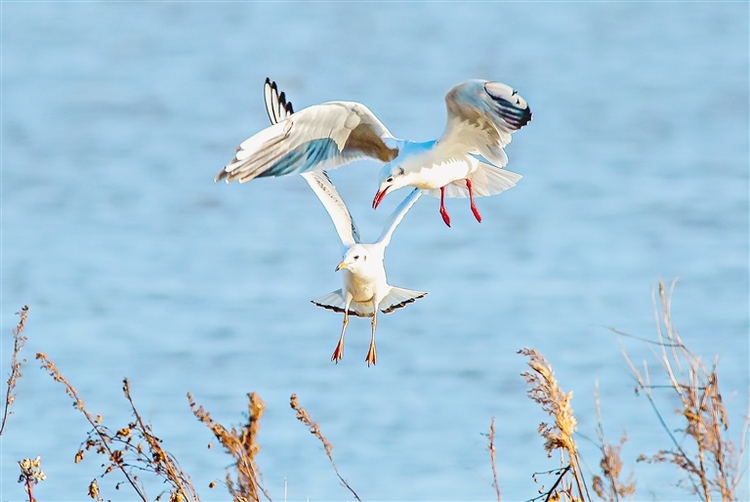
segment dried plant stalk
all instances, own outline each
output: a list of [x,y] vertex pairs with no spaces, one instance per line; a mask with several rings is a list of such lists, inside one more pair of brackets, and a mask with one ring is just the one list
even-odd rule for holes
[[333,468],[336,475],[340,481],[352,494],[356,500],[361,501],[358,495],[341,475],[333,459],[332,454],[333,446],[322,433],[319,424],[313,421],[306,410],[299,406],[298,400],[296,394],[292,394],[290,398],[290,406],[296,413],[296,418],[306,426],[307,426],[311,434],[317,437],[322,443],[327,456]]
[[[687,475],[688,490],[708,502],[715,496],[724,500],[735,500],[737,488],[747,469],[747,464],[743,459],[750,416],[746,417],[741,434],[741,444],[739,451],[728,437],[729,423],[720,388],[717,370],[718,359],[708,369],[699,358],[687,348],[672,322],[671,313],[671,300],[675,282],[667,293],[664,282],[660,281],[658,285],[658,304],[656,293],[652,290],[657,339],[652,350],[667,379],[667,385],[652,385],[648,367],[645,362],[642,370],[638,369],[623,348],[622,353],[637,381],[636,391],[641,392],[646,396],[672,443],[672,448],[662,450],[651,456],[640,455],[639,461],[674,464]],[[684,436],[678,440],[671,431],[657,407],[653,392],[655,388],[669,389],[679,398],[680,406],[677,411],[684,420],[684,427],[678,430]]]
[[189,405],[193,413],[198,419],[209,427],[228,454],[235,458],[236,481],[233,480],[231,474],[227,471],[226,478],[226,485],[233,499],[238,502],[251,501],[259,501],[261,492],[268,500],[272,499],[259,483],[259,472],[255,463],[255,456],[260,450],[257,437],[265,404],[255,392],[248,394],[248,422],[237,429],[233,427],[229,430],[214,420],[202,406],[197,406],[191,394],[187,394]]
[[[106,454],[111,459],[111,464],[105,474],[115,469],[119,469],[141,500],[147,502],[146,494],[134,475],[127,470],[125,464],[121,461],[122,453],[111,446],[112,438],[109,430],[101,424],[101,419],[98,415],[96,419],[88,410],[76,390],[57,368],[53,361],[48,359],[45,353],[36,353],[36,359],[41,361],[41,367],[49,373],[55,381],[62,383],[65,387],[66,394],[73,399],[73,407],[81,412],[92,427],[89,437],[86,442],[86,449],[95,448],[98,453]],[[76,463],[80,461],[84,455],[82,448],[76,455]]]
[[[198,501],[199,498],[193,487],[189,477],[181,470],[175,458],[161,447],[161,440],[153,434],[150,426],[145,423],[136,408],[130,393],[129,381],[123,380],[123,392],[131,407],[135,420],[126,426],[115,431],[103,425],[101,415],[94,416],[88,410],[76,390],[62,374],[53,362],[43,353],[36,353],[36,359],[42,362],[41,366],[57,381],[64,384],[66,393],[73,399],[73,406],[83,414],[92,428],[75,457],[76,464],[83,459],[86,451],[92,450],[107,457],[108,462],[102,465],[105,469],[101,477],[116,471],[121,472],[127,482],[143,502],[147,502],[148,498],[134,471],[151,472],[164,479],[171,487],[169,494],[169,502],[183,502]],[[95,480],[88,486],[88,496],[99,501],[99,488]],[[147,448],[139,441],[145,441]]]
[[[147,443],[149,449],[150,457],[143,455],[140,445],[134,448],[130,447],[132,444],[129,439],[125,439],[126,450],[129,454],[136,453],[135,461],[141,463],[144,469],[153,472],[166,480],[171,486],[169,500],[184,502],[200,500],[194,488],[191,479],[180,467],[175,457],[161,447],[162,440],[153,434],[151,426],[144,422],[135,405],[131,396],[129,383],[128,379],[123,379],[123,392],[130,405],[136,422],[129,424],[129,429],[134,432]],[[122,429],[116,434],[120,435],[126,430]]]
[[[564,497],[570,500],[591,500],[582,473],[576,444],[573,438],[577,425],[570,402],[572,398],[572,392],[565,393],[559,386],[549,363],[534,349],[525,348],[517,352],[529,358],[528,364],[532,371],[520,374],[531,388],[526,392],[532,400],[539,404],[546,413],[555,419],[554,424],[541,423],[537,430],[545,441],[544,447],[550,458],[556,449],[561,452],[561,469],[554,472],[559,476],[551,489],[538,498],[546,498],[546,500],[560,500]],[[577,489],[577,495],[574,491],[572,484],[567,480],[568,474],[572,477]],[[567,467],[562,467],[564,463],[562,459],[567,456]]]
[[488,435],[488,451],[490,452],[492,473],[493,473],[493,486],[496,492],[496,498],[497,502],[501,502],[501,492],[499,486],[496,465],[495,431],[495,418],[493,415]]
[[27,458],[18,462],[21,473],[19,477],[18,482],[23,484],[28,498],[28,502],[37,502],[37,500],[33,494],[33,487],[40,482],[45,480],[46,476],[41,467],[41,457],[37,456],[34,460]]
[[14,339],[14,345],[11,360],[11,372],[7,382],[2,418],[0,422],[0,436],[3,434],[8,417],[13,413],[11,408],[15,398],[14,390],[18,380],[22,376],[21,367],[25,360],[19,360],[19,354],[26,344],[27,338],[23,335],[29,307],[25,306],[16,314],[20,316],[18,324],[12,331]]
[[592,479],[592,488],[597,495],[604,500],[615,502],[627,497],[632,497],[635,492],[636,484],[633,480],[632,471],[626,481],[620,480],[623,464],[620,454],[622,446],[627,440],[626,433],[622,436],[618,445],[612,445],[608,443],[604,434],[600,405],[598,386],[597,382],[594,393],[597,422],[597,434],[598,444],[602,457],[599,465],[602,471],[602,476],[594,475]]

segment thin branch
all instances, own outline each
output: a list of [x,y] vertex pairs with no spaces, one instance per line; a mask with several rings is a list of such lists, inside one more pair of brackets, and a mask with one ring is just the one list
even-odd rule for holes
[[340,474],[332,456],[332,452],[333,446],[322,433],[318,424],[312,420],[306,410],[299,406],[296,394],[292,394],[290,400],[290,405],[294,411],[295,410],[297,419],[308,427],[309,431],[319,439],[322,443],[327,456],[338,478],[359,502],[361,502],[361,498],[357,494]]
[[123,380],[123,392],[131,407],[132,412],[136,420],[142,435],[148,444],[152,455],[152,462],[155,466],[154,470],[158,473],[160,468],[164,470],[164,475],[184,501],[198,500],[198,496],[192,488],[192,484],[187,475],[178,466],[175,458],[161,447],[160,440],[151,433],[151,427],[145,424],[141,416],[138,412],[131,396],[128,378]]
[[[106,450],[110,458],[118,458],[119,454],[109,446],[111,439],[104,429],[100,424],[100,418],[95,419],[86,408],[82,400],[78,395],[76,390],[60,372],[52,361],[47,358],[46,354],[42,353],[36,353],[36,359],[42,361],[41,367],[49,373],[55,381],[63,383],[67,394],[72,398],[74,402],[73,406],[83,414],[92,427],[98,437],[102,447]],[[147,502],[147,496],[138,482],[125,468],[124,463],[116,462],[115,464],[125,477],[127,481],[135,491],[143,502]]]

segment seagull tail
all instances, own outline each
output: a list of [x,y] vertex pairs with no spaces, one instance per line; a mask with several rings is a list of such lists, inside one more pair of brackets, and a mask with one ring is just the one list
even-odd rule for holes
[[[341,288],[335,291],[310,301],[317,306],[339,313],[343,313],[346,305],[345,299]],[[360,317],[373,317],[373,311],[371,303],[363,303],[352,301],[349,308],[349,315],[352,315]]]
[[406,306],[407,304],[412,303],[428,294],[429,293],[402,288],[393,286],[389,294],[380,302],[379,309],[385,314],[389,314],[398,309]]
[[[481,162],[480,162],[477,168],[469,177],[472,183],[473,195],[476,197],[488,196],[498,194],[516,185],[522,176],[516,173]],[[464,180],[458,180],[445,186],[445,197],[464,198],[469,196],[468,190]],[[440,197],[440,189],[427,191],[431,197]]]

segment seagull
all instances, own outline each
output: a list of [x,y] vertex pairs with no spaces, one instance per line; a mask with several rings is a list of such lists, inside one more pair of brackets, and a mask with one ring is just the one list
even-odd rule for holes
[[[343,288],[311,301],[316,305],[337,312],[344,312],[343,325],[339,340],[331,358],[336,363],[343,358],[344,340],[349,315],[372,317],[370,346],[365,361],[375,366],[377,359],[375,336],[378,310],[388,314],[424,296],[428,293],[388,285],[384,264],[384,254],[394,231],[408,211],[423,193],[415,188],[391,215],[379,240],[371,244],[362,243],[358,229],[346,205],[325,171],[312,170],[301,174],[325,208],[333,222],[344,248],[343,258],[335,270],[343,273]],[[286,119],[294,113],[292,104],[286,100],[285,93],[279,92],[275,83],[267,79],[264,88],[266,109],[270,122],[274,124]]]
[[[482,220],[473,197],[497,194],[514,186],[522,176],[504,169],[509,160],[503,148],[510,143],[512,134],[530,121],[532,114],[526,100],[506,84],[475,79],[455,85],[445,96],[448,118],[445,130],[437,140],[417,142],[395,138],[381,121],[365,105],[356,102],[336,101],[310,106],[292,114],[286,114],[277,122],[253,135],[240,144],[233,159],[216,175],[215,180],[246,182],[256,178],[333,169],[358,159],[369,158],[384,163],[379,176],[379,187],[371,206],[376,209],[386,194],[406,186],[413,186],[440,200],[439,212],[445,224],[450,227],[450,218],[444,204],[445,197],[469,197],[471,210],[477,221]],[[266,91],[276,85],[266,78]]]
[[394,231],[405,215],[422,194],[421,190],[415,188],[396,209],[390,217],[380,237],[376,242],[368,244],[360,241],[358,230],[345,204],[325,171],[310,171],[302,174],[329,214],[344,247],[343,258],[334,270],[343,272],[343,288],[313,300],[314,305],[344,314],[342,329],[338,343],[330,360],[337,362],[342,359],[344,351],[344,339],[350,315],[362,317],[371,317],[371,338],[368,352],[365,360],[369,366],[377,363],[375,337],[378,311],[388,314],[425,296],[428,293],[392,286],[388,283],[384,263],[384,254]]

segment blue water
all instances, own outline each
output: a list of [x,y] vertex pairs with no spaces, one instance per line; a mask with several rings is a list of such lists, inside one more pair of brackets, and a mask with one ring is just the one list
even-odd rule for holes
[[[708,362],[718,353],[721,382],[736,442],[747,406],[749,381],[748,3],[13,3],[2,8],[2,365],[8,372],[16,310],[30,304],[24,374],[2,444],[2,500],[23,499],[16,460],[41,455],[47,478],[34,492],[41,501],[83,499],[89,482],[102,471],[93,454],[76,466],[72,460],[88,428],[59,385],[37,368],[33,353],[45,351],[77,388],[90,410],[118,429],[131,418],[119,387],[127,376],[138,408],[191,476],[204,500],[228,498],[223,488],[209,489],[231,460],[217,448],[205,449],[213,435],[189,413],[187,390],[226,426],[242,422],[247,392],[257,391],[267,404],[259,438],[264,486],[277,499],[288,500],[352,499],[338,483],[318,442],[295,419],[287,401],[294,392],[328,436],[341,472],[364,500],[491,499],[494,495],[485,437],[492,417],[497,419],[498,474],[505,501],[536,496],[532,473],[553,468],[535,428],[548,417],[524,395],[522,347],[535,347],[549,359],[563,388],[572,392],[586,467],[596,473],[595,418],[592,391],[599,381],[605,430],[613,442],[627,430],[623,459],[638,483],[637,499],[675,500],[685,497],[675,469],[635,463],[635,457],[671,446],[646,400],[638,396],[610,325],[645,338],[655,336],[650,291],[657,281],[678,279],[673,302],[674,322],[688,345]],[[465,200],[449,200],[453,229],[441,224],[436,199],[423,198],[404,219],[385,258],[394,285],[431,292],[427,297],[378,322],[378,367],[365,367],[369,322],[352,320],[343,362],[330,364],[342,317],[310,305],[309,300],[340,287],[338,241],[332,224],[301,178],[262,179],[243,185],[214,184],[212,179],[241,141],[267,124],[260,91],[266,75],[276,79],[297,108],[333,99],[363,101],[399,137],[425,141],[441,134],[445,119],[443,96],[450,87],[468,78],[487,78],[511,84],[529,102],[535,117],[509,144],[510,169],[525,177],[503,195],[477,200],[484,222],[476,224]],[[379,165],[365,161],[331,172],[367,240],[378,236],[389,213],[406,192],[390,195],[378,211],[370,210]],[[621,340],[636,361],[656,362],[647,347],[632,339]],[[115,492],[113,479],[99,483],[106,499],[134,499],[126,488]],[[664,395],[660,404],[671,427],[680,427],[674,400]],[[146,488],[153,499],[162,487],[152,482]],[[738,495],[748,498],[747,479]]]

